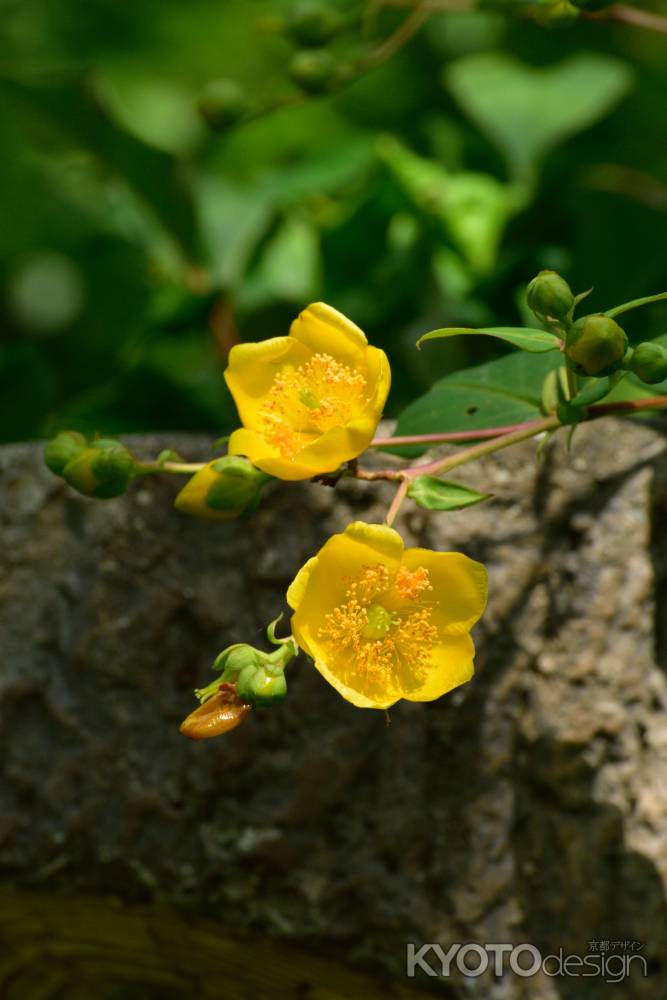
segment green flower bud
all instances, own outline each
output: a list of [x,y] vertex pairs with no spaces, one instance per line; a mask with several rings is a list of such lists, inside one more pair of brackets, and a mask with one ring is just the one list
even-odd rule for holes
[[342,22],[339,13],[330,7],[314,0],[304,0],[292,8],[288,13],[286,25],[288,34],[295,43],[308,48],[320,46],[330,39],[340,29]]
[[583,376],[602,377],[611,374],[620,368],[628,347],[627,337],[623,329],[611,318],[601,314],[594,314],[582,318],[574,323],[567,335],[565,353],[569,367]]
[[246,667],[257,668],[264,662],[264,657],[254,648],[247,644],[239,643],[229,647],[220,654],[215,661],[214,668],[222,670],[221,681],[234,682]]
[[135,465],[133,455],[119,442],[105,439],[101,439],[81,451],[67,463],[63,471],[63,478],[77,491],[87,496],[105,499],[119,496],[125,493],[134,476]]
[[322,93],[327,90],[333,76],[336,66],[334,58],[329,52],[323,49],[313,49],[296,52],[292,59],[289,71],[291,79],[304,91],[313,95]]
[[212,520],[232,520],[244,513],[254,510],[260,502],[262,487],[270,477],[256,468],[245,458],[237,456],[226,456],[209,463],[191,478],[175,499],[175,508],[190,515]]
[[544,27],[555,28],[567,26],[577,20],[579,16],[579,10],[568,0],[538,0],[538,3],[532,5],[529,9],[529,14],[535,22]]
[[637,346],[629,359],[627,366],[640,380],[648,384],[656,384],[667,379],[667,349],[660,344],[648,342],[644,342]]
[[284,672],[281,666],[266,663],[258,667],[250,665],[244,668],[241,672],[236,683],[237,696],[243,701],[256,706],[269,706],[283,699],[286,695],[287,687]]
[[534,314],[540,319],[545,321],[550,319],[560,321],[566,320],[570,316],[575,304],[575,298],[567,282],[556,272],[552,270],[542,270],[528,285],[526,293],[527,304]]
[[200,95],[197,104],[199,112],[212,129],[223,129],[235,124],[247,113],[249,107],[246,93],[242,86],[236,81],[231,79],[220,79],[211,81],[205,86]]
[[86,438],[78,432],[72,431],[63,431],[48,442],[44,449],[44,461],[48,468],[57,475],[61,476],[66,465],[87,446]]

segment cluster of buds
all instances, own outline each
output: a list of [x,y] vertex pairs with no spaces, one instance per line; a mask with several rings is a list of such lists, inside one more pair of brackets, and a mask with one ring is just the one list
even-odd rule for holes
[[298,648],[294,638],[277,639],[274,634],[277,621],[270,624],[267,630],[268,639],[278,648],[269,653],[244,643],[233,644],[221,652],[214,662],[213,669],[220,672],[218,678],[206,687],[195,692],[201,705],[187,717],[180,727],[181,732],[190,739],[199,740],[210,738],[236,728],[254,707],[270,707],[282,701],[287,693],[287,686],[284,672],[287,665],[297,654]]
[[544,269],[528,285],[526,296],[528,306],[538,319],[562,336],[566,367],[576,374],[585,377],[603,378],[626,371],[633,372],[642,382],[655,385],[667,378],[667,349],[657,343],[642,343],[632,350],[625,331],[611,316],[602,313],[586,315],[573,322],[573,313],[577,303],[584,296],[575,296],[566,281],[554,271]]
[[117,440],[102,438],[89,441],[80,433],[73,431],[63,431],[47,443],[44,454],[45,462],[51,471],[60,476],[73,488],[86,496],[104,499],[116,497],[125,493],[136,473],[135,459],[127,448]]

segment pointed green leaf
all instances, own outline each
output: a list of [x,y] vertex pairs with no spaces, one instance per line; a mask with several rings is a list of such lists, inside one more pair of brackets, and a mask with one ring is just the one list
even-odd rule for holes
[[462,335],[467,336],[474,335],[489,336],[502,340],[530,353],[543,353],[561,348],[561,341],[557,336],[551,333],[535,329],[507,327],[494,327],[492,328],[473,329],[467,328],[447,328],[435,330],[424,335],[417,341],[417,349],[425,341],[440,339]]
[[432,510],[449,511],[458,510],[481,502],[489,498],[492,494],[481,494],[463,485],[439,479],[429,475],[417,476],[411,483],[407,495],[420,506]]
[[653,295],[647,296],[634,300],[629,301],[606,311],[605,315],[612,318],[623,313],[642,306],[656,302],[662,301],[667,299],[667,291]]

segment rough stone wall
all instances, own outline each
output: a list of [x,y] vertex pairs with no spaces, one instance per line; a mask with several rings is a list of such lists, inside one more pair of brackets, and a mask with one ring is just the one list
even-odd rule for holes
[[[179,736],[178,723],[194,706],[192,688],[211,680],[210,664],[220,648],[235,641],[261,642],[262,627],[285,607],[284,592],[296,570],[329,536],[353,519],[382,520],[388,491],[352,481],[330,487],[277,484],[252,520],[222,525],[190,520],[171,509],[176,482],[147,478],[126,497],[101,503],[77,496],[43,468],[38,446],[0,449],[0,866],[5,882],[23,886],[161,900],[214,917],[220,925],[303,943],[405,982],[405,942],[529,942],[546,952],[587,954],[590,941],[639,941],[650,977],[631,976],[614,995],[659,1000],[667,994],[667,485],[665,438],[659,429],[611,421],[578,429],[570,455],[558,441],[536,466],[531,442],[459,471],[455,478],[495,494],[493,501],[453,514],[429,514],[407,505],[398,526],[408,543],[463,551],[489,566],[491,593],[488,613],[476,629],[477,673],[472,683],[431,705],[399,704],[390,714],[357,710],[343,701],[304,660],[290,667],[288,700],[279,708],[255,712],[235,734],[196,745]],[[495,1000],[607,998],[611,987],[599,978],[491,977],[447,980],[441,995]],[[202,438],[167,441],[193,460],[208,453]],[[130,441],[138,455],[157,454],[166,441],[145,437]]]

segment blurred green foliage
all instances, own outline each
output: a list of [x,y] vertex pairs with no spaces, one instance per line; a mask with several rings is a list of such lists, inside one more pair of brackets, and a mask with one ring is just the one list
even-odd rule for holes
[[[449,326],[516,325],[526,319],[522,303],[526,282],[541,268],[556,268],[578,292],[594,284],[592,311],[667,287],[667,38],[618,24],[582,20],[561,31],[548,30],[509,12],[435,13],[393,57],[363,72],[410,11],[357,0],[331,2],[324,21],[293,0],[144,0],[139,5],[103,0],[0,0],[0,143],[1,230],[0,440],[43,436],[65,426],[104,434],[163,428],[230,430],[236,418],[221,375],[227,350],[238,340],[283,335],[298,310],[320,298],[349,314],[390,356],[395,374],[389,412],[397,414],[441,376],[505,354],[504,346],[484,338],[459,338],[416,352],[414,342],[427,330]],[[625,326],[633,341],[651,339],[667,329],[667,307],[657,304],[632,315]],[[448,383],[456,401],[466,380]],[[515,404],[533,410],[535,400]]]

